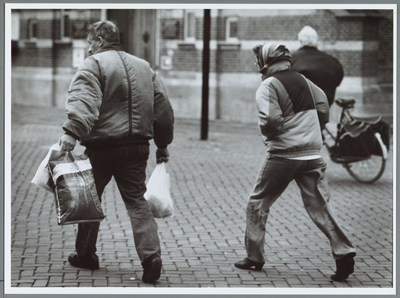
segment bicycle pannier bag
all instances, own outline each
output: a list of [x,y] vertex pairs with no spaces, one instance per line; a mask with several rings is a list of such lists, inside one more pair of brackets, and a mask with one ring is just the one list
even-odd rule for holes
[[100,221],[105,218],[97,192],[90,162],[86,155],[75,155],[71,152],[61,151],[52,151],[50,156],[48,165],[50,174],[51,174],[56,205],[57,221],[59,225],[63,225],[87,222]]
[[[371,129],[375,132],[377,132],[380,134],[381,138],[387,149],[389,152],[390,138],[390,128],[389,124],[383,121],[378,122],[378,123],[371,125]],[[372,154],[381,155],[381,148],[378,142],[376,142]]]
[[358,159],[368,158],[372,153],[375,145],[374,142],[374,133],[368,124],[362,123],[352,123],[344,125],[340,132],[339,145],[337,149],[337,153],[342,156],[352,158],[360,158]]

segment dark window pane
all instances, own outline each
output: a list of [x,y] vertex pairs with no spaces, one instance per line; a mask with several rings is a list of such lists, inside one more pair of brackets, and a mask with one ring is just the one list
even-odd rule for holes
[[31,38],[37,38],[38,36],[38,29],[37,20],[29,20],[28,27],[28,37]]
[[70,20],[68,15],[64,15],[64,29],[63,36],[66,37],[71,37],[71,31]]
[[238,25],[237,21],[231,21],[230,24],[230,28],[229,37],[232,38],[237,38],[238,36]]

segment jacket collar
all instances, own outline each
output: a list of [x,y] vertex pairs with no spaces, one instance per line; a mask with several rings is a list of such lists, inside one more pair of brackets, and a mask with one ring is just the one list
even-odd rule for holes
[[318,48],[313,46],[304,46],[299,49],[300,50],[316,50],[314,51],[318,50]]
[[110,43],[99,49],[96,54],[99,53],[100,53],[112,50],[120,51],[123,50],[121,44],[117,42],[113,42],[115,43]]
[[280,71],[289,70],[291,65],[289,61],[287,61],[283,60],[285,61],[280,61],[273,64],[264,71],[263,71],[262,75],[262,79],[263,81],[274,74],[275,73]]

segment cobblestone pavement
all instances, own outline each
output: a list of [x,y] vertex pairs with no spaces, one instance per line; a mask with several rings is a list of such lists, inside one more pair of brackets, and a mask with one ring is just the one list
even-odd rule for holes
[[[244,238],[246,201],[265,151],[256,125],[211,121],[209,128],[209,141],[200,141],[200,121],[176,119],[175,140],[169,148],[171,155],[167,168],[171,176],[172,194],[175,206],[175,214],[173,218],[157,219],[162,247],[163,268],[160,280],[155,285],[141,282],[142,269],[134,247],[129,218],[114,182],[108,185],[103,197],[103,206],[107,217],[101,224],[98,242],[98,252],[101,269],[93,271],[75,268],[68,264],[67,257],[74,249],[76,225],[58,226],[56,222],[54,199],[52,194],[30,183],[40,162],[62,133],[61,127],[65,117],[63,110],[12,106],[11,153],[11,199],[10,241],[11,251],[11,289],[69,287],[103,287],[124,289],[130,293],[138,293],[134,288],[167,288],[237,289],[238,293],[245,288],[249,294],[252,290],[270,293],[275,289],[329,289],[328,293],[334,293],[332,289],[341,289],[348,293],[363,289],[393,289],[393,157],[391,151],[385,173],[379,181],[371,185],[360,184],[351,178],[342,166],[332,163],[324,150],[331,193],[331,205],[335,209],[338,220],[357,249],[355,272],[346,282],[334,282],[329,279],[335,268],[328,241],[307,215],[295,184],[291,184],[271,209],[265,244],[267,262],[261,272],[235,269],[233,263],[245,257]],[[155,166],[155,148],[152,143],[147,172],[149,176]],[[78,146],[75,150],[79,152],[83,149]]]

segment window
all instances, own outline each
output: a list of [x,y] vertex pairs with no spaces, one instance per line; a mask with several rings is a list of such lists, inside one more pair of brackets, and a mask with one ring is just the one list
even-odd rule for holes
[[70,20],[69,15],[64,15],[63,18],[63,35],[61,36],[66,37],[71,37],[70,26]]
[[195,38],[196,28],[196,19],[195,14],[196,13],[192,12],[185,11],[185,15],[184,32],[184,40],[188,42],[194,42],[196,37]]
[[32,19],[28,21],[28,39],[37,39],[38,35],[38,26],[37,21],[36,19]]
[[70,17],[70,10],[63,10],[62,8],[61,13],[61,18],[60,27],[61,33],[60,31],[61,40],[67,40],[67,41],[72,37]]
[[238,40],[238,18],[236,17],[228,17],[226,20],[226,41],[229,42],[237,42]]

